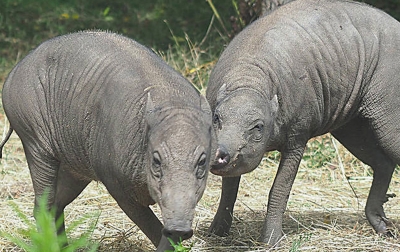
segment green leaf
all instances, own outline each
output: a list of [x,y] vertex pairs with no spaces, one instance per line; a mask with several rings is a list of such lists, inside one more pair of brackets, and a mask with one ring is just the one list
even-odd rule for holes
[[106,7],[108,8],[105,8],[103,12],[103,16],[105,17],[109,14],[110,10],[110,7]]

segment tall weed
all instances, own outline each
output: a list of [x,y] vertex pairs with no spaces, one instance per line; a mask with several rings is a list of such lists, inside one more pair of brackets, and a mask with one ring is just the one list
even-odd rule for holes
[[95,215],[86,215],[71,224],[68,230],[72,231],[80,225],[89,220],[89,227],[87,231],[82,234],[79,238],[70,241],[67,246],[63,247],[63,245],[67,243],[65,234],[57,235],[57,230],[62,224],[60,220],[57,220],[54,224],[55,214],[54,209],[50,210],[47,209],[47,193],[39,200],[39,208],[36,217],[36,223],[27,217],[14,202],[9,203],[19,218],[27,227],[26,229],[20,229],[14,234],[1,231],[0,235],[12,242],[19,247],[28,252],[41,252],[45,251],[60,252],[72,252],[84,247],[86,251],[96,251],[98,244],[94,244],[89,240],[97,223],[99,214]]

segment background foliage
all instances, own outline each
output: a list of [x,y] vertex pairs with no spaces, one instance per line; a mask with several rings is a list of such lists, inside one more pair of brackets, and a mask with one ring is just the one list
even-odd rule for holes
[[[159,50],[165,50],[177,43],[186,43],[185,35],[196,44],[200,44],[216,57],[230,38],[242,28],[241,18],[246,21],[255,19],[258,14],[258,8],[260,0],[217,0],[212,2],[219,13],[224,26],[213,19],[214,13],[209,4],[210,0],[150,0],[146,1],[132,0],[31,0],[2,0],[0,11],[0,66],[14,65],[15,61],[41,42],[47,39],[58,35],[85,29],[96,29],[109,30],[126,35],[149,47]],[[396,18],[400,18],[400,5],[398,0],[387,0],[383,1],[366,0],[371,4],[383,9]]]
[[[185,41],[185,33],[194,41],[200,42],[204,37],[213,15],[212,11],[207,1],[185,0],[153,0],[148,1],[102,0],[3,0],[0,10],[0,56],[3,61],[7,59],[14,59],[19,52],[23,54],[39,43],[51,37],[61,34],[87,29],[96,29],[109,30],[123,34],[157,50],[164,50],[174,43]],[[230,0],[216,1],[215,5],[225,21],[236,12]],[[209,44],[220,44],[221,37],[215,29],[213,33],[209,34],[208,40]]]

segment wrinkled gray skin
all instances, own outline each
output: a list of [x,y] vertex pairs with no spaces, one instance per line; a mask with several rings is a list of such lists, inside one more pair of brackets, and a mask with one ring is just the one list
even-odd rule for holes
[[[140,228],[160,251],[170,248],[167,236],[175,240],[191,238],[193,232],[191,226],[196,204],[204,192],[209,165],[212,124],[211,111],[207,102],[192,85],[151,51],[132,40],[115,34],[103,32],[80,32],[47,40],[25,58],[12,70],[3,88],[3,106],[11,125],[22,140],[34,187],[36,208],[39,198],[47,187],[50,191],[48,205],[57,207],[56,217],[63,217],[63,210],[92,180],[101,181],[123,210]],[[157,202],[161,209],[164,227],[148,206]],[[64,231],[64,224],[58,232]]]
[[261,241],[275,245],[282,236],[282,218],[294,179],[307,142],[310,138],[329,132],[360,160],[371,166],[374,172],[373,181],[365,208],[366,216],[376,232],[388,234],[387,221],[382,205],[389,199],[386,194],[395,166],[400,163],[400,23],[383,12],[363,4],[349,1],[325,0],[298,0],[281,7],[269,15],[258,20],[236,36],[223,53],[211,74],[206,95],[214,114],[214,125],[218,140],[218,148],[211,169],[212,173],[223,176],[223,185],[220,205],[210,229],[214,234],[227,235],[231,226],[233,209],[241,174],[249,172],[257,167],[266,151],[278,150],[282,153],[279,167],[269,197],[267,215],[261,235]]

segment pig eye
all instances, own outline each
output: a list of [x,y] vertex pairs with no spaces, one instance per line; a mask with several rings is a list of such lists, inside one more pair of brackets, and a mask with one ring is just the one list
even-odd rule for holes
[[204,166],[206,163],[206,154],[203,153],[200,158],[198,162],[198,166]]
[[264,125],[262,122],[258,122],[251,130],[251,133],[252,131],[254,141],[259,141],[261,140],[263,135]]
[[161,164],[161,160],[160,156],[158,152],[154,152],[153,155],[153,165],[158,166],[162,165]]
[[197,165],[196,176],[198,179],[202,179],[205,176],[206,172],[206,165],[207,157],[205,153],[202,153],[202,154],[199,159]]
[[152,163],[151,170],[153,174],[156,178],[160,178],[162,177],[161,162],[161,158],[158,152],[156,150],[153,154],[153,158]]
[[264,127],[263,123],[260,123],[256,124],[253,128],[253,129],[258,131],[262,131]]
[[215,111],[213,118],[213,123],[216,128],[221,129],[221,120],[219,114],[216,112]]

